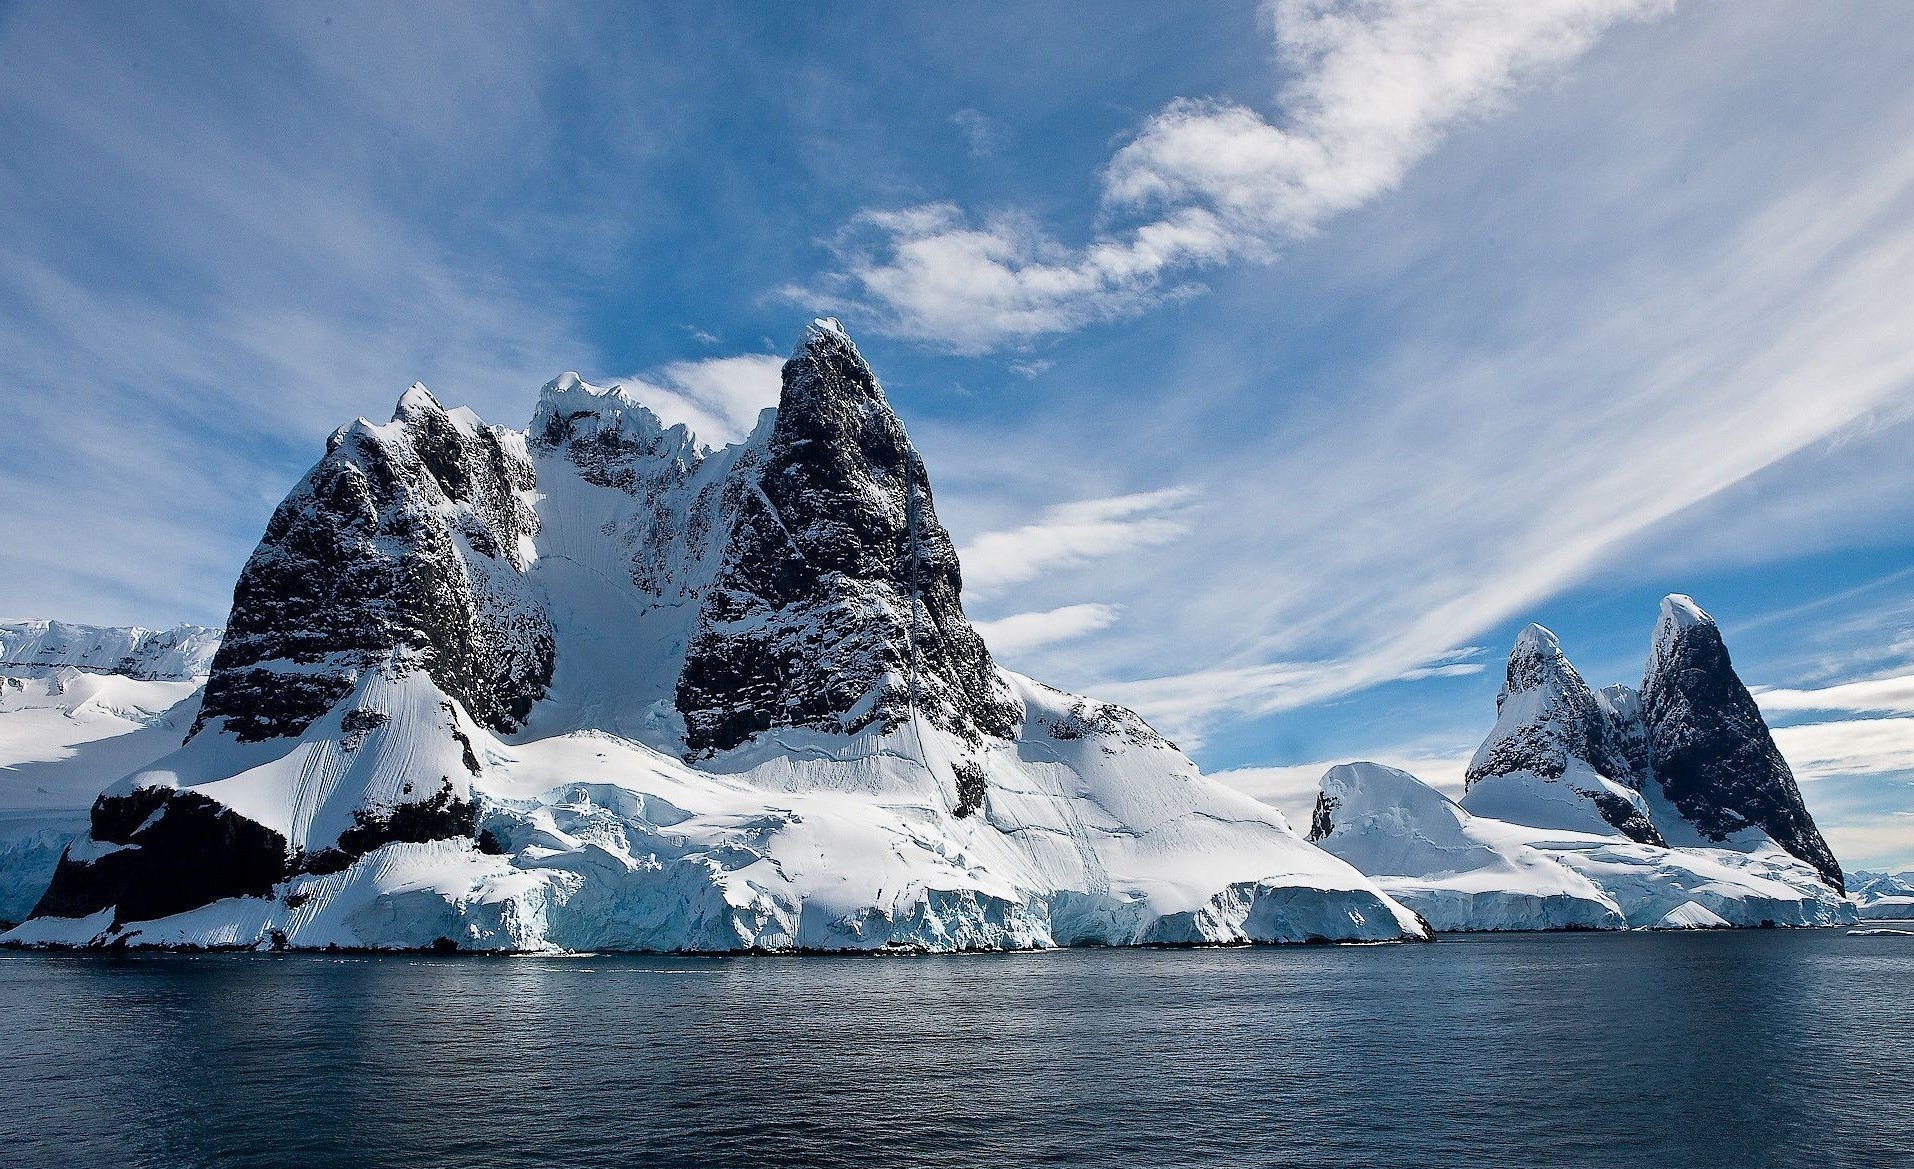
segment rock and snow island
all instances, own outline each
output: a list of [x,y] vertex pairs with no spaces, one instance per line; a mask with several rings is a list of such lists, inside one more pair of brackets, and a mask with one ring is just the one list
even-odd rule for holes
[[[935,511],[925,467],[863,358],[835,321],[816,321],[784,368],[781,401],[743,442],[712,450],[626,394],[565,375],[546,386],[527,431],[491,426],[413,386],[388,424],[358,421],[332,434],[325,455],[277,510],[236,585],[228,627],[165,659],[172,691],[111,700],[115,712],[183,747],[138,759],[92,803],[86,833],[64,849],[43,893],[7,942],[72,946],[369,947],[491,950],[838,951],[1014,949],[1084,944],[1390,941],[1428,937],[1428,926],[1349,864],[1303,841],[1272,808],[1210,780],[1131,711],[1060,692],[999,668],[961,610],[957,554]],[[217,641],[210,667],[188,659]]]
[[1797,783],[1732,665],[1715,622],[1687,596],[1666,597],[1640,688],[1619,685],[1593,691],[1568,661],[1551,631],[1532,624],[1520,634],[1510,657],[1495,726],[1472,760],[1459,803],[1403,771],[1363,762],[1333,768],[1323,777],[1309,839],[1359,868],[1439,931],[1838,925],[1856,920],[1855,906],[1843,896],[1843,873],[1803,804]]

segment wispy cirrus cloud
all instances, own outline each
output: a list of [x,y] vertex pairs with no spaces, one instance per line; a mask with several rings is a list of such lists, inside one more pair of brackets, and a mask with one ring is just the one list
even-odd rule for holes
[[1244,105],[1181,99],[1160,110],[1114,155],[1102,174],[1100,207],[1109,229],[1081,248],[1061,244],[1029,217],[1010,211],[978,221],[948,201],[866,211],[854,221],[843,269],[828,280],[895,334],[961,353],[976,353],[1128,315],[1193,290],[1186,277],[1230,260],[1270,260],[1285,241],[1312,234],[1324,221],[1393,189],[1456,123],[1493,112],[1517,89],[1578,56],[1615,23],[1665,10],[1666,0],[1533,0],[1513,6],[1466,0],[1273,0],[1265,8],[1283,81],[1274,122]]
[[1121,610],[1117,606],[1100,603],[1083,603],[1063,606],[1046,611],[1015,614],[990,621],[976,622],[975,627],[994,654],[1013,656],[1027,651],[1080,637],[1109,627],[1119,621]]
[[1901,674],[1807,689],[1767,688],[1756,691],[1755,698],[1764,712],[1771,715],[1807,712],[1845,712],[1857,714],[1914,713],[1914,675]]
[[1014,585],[1060,570],[1174,541],[1192,530],[1186,511],[1197,495],[1191,488],[1175,487],[1156,491],[1069,502],[1047,508],[1035,522],[1013,529],[981,533],[960,551],[966,590],[976,597],[988,597]]

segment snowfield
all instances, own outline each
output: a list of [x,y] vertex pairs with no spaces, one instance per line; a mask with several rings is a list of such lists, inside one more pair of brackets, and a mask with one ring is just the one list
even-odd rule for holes
[[87,830],[87,808],[105,787],[177,748],[197,712],[200,680],[147,680],[11,661],[1,667],[0,682],[0,921],[17,922],[25,918],[46,888],[63,848]]
[[[1554,929],[1695,928],[1711,925],[1833,926],[1857,920],[1852,904],[1825,884],[1811,865],[1789,854],[1759,833],[1747,832],[1726,847],[1697,845],[1663,847],[1634,841],[1612,828],[1599,831],[1528,825],[1479,816],[1404,771],[1369,762],[1332,768],[1323,778],[1321,800],[1334,827],[1315,843],[1372,876],[1388,894],[1423,916],[1438,932]],[[1546,806],[1540,819],[1553,819]]]

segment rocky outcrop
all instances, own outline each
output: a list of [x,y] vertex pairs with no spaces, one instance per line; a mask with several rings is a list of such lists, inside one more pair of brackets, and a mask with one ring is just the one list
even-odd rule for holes
[[288,872],[286,838],[199,793],[146,787],[127,794],[102,796],[93,806],[90,838],[72,844],[61,858],[50,887],[33,910],[33,917],[85,918],[111,908],[114,925],[161,918],[229,897],[265,897]]
[[[1464,781],[1471,794],[1481,783],[1513,777],[1553,785],[1590,805],[1598,817],[1631,839],[1647,843],[1663,843],[1638,793],[1642,773],[1636,766],[1640,735],[1634,732],[1629,694],[1618,692],[1595,693],[1567,659],[1552,631],[1533,623],[1519,634],[1507,664],[1506,680],[1497,698],[1498,721],[1471,761]],[[1488,800],[1487,792],[1476,797],[1476,808]]]
[[690,755],[708,754],[737,746],[763,730],[781,726],[848,734],[873,725],[894,730],[915,710],[966,739],[1011,737],[1020,715],[981,640],[961,611],[961,574],[952,540],[938,521],[924,464],[865,361],[834,321],[815,322],[784,369],[780,404],[763,458],[732,491],[735,509],[719,569],[676,689]]
[[401,400],[390,424],[353,423],[329,438],[327,454],[276,511],[236,585],[227,633],[215,659],[196,731],[217,719],[242,742],[297,734],[351,691],[362,672],[390,663],[423,669],[481,722],[500,731],[517,727],[549,683],[554,648],[550,621],[522,584],[538,522],[528,498],[535,485],[521,434],[479,424],[467,411],[452,416],[421,386],[415,385]]
[[1836,890],[1844,888],[1842,870],[1807,810],[1792,771],[1777,747],[1753,698],[1736,673],[1715,621],[1687,596],[1670,595],[1663,603],[1641,691],[1641,709],[1654,774],[1670,804],[1706,837],[1717,842],[1748,828],[1758,829],[1796,857],[1811,863]]

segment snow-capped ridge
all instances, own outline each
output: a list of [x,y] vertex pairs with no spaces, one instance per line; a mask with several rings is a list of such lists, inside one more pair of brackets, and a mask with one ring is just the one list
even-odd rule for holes
[[152,680],[184,680],[202,677],[209,673],[223,630],[184,623],[169,629],[93,626],[41,619],[0,623],[0,674],[41,677],[64,669]]

